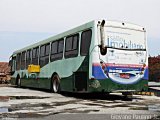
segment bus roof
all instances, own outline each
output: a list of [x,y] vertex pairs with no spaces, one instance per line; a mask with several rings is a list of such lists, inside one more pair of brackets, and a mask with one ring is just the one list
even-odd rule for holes
[[118,21],[106,21],[105,26],[117,27],[122,28],[126,28],[136,30],[145,32],[143,31],[145,31],[144,27],[142,27],[142,26],[131,23],[127,22],[124,22],[120,21],[122,22]]
[[[27,50],[30,49],[40,46],[44,44],[46,44],[53,41],[60,39],[69,35],[71,35],[83,30],[88,29],[92,27],[94,27],[94,25],[97,25],[99,21],[103,21],[101,20],[95,20],[91,21],[82,25],[79,26],[67,31],[54,36],[50,37],[46,39],[36,43],[23,48],[14,52],[13,53],[13,57],[16,54]],[[126,22],[116,21],[108,21],[110,20],[106,21],[105,25],[108,26],[114,27],[127,28],[138,30],[145,31],[145,29],[141,26],[134,24]]]

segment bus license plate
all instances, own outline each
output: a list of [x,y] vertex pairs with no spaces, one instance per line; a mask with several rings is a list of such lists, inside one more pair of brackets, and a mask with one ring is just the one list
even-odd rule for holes
[[130,78],[129,74],[120,74],[120,78],[129,79]]

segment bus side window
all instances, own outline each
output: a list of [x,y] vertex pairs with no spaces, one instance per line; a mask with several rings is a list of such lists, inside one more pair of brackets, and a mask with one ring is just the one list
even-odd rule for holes
[[32,53],[32,64],[37,65],[38,65],[38,61],[39,51],[39,47],[35,47],[37,48],[33,48]]
[[52,42],[51,49],[51,61],[59,60],[62,59],[63,55],[64,41],[65,40],[61,39],[60,40]]
[[50,44],[48,44],[44,47],[46,47],[45,52],[45,56],[49,56],[50,50]]
[[28,68],[28,65],[32,64],[31,63],[31,50],[27,50],[26,59],[26,68]]
[[16,59],[16,70],[20,70],[20,66],[21,62],[20,64],[21,60],[21,53],[18,53]]
[[16,57],[12,57],[12,58],[9,62],[10,69],[11,75],[13,75],[16,69]]
[[78,52],[79,38],[79,34],[77,34],[67,37],[66,38],[65,52],[65,58],[69,58],[78,56]]
[[40,66],[42,67],[47,64],[48,64],[49,60],[50,47],[50,43],[49,43],[45,45],[42,45],[40,48]]
[[21,57],[21,69],[24,70],[25,68],[25,64],[26,52],[24,52],[26,51],[22,52]]
[[87,31],[82,32],[81,39],[81,46],[80,53],[82,56],[86,56],[88,54],[90,46],[91,41],[92,31],[91,30],[87,30]]

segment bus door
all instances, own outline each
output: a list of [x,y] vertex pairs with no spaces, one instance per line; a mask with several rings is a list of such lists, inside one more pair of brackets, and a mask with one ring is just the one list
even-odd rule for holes
[[87,72],[76,72],[75,75],[75,87],[76,91],[87,91]]

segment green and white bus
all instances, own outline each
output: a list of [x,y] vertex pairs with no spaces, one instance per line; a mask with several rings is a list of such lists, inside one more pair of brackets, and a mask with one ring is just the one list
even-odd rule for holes
[[20,87],[21,86],[37,88],[49,89],[54,92],[66,91],[69,92],[104,92],[108,93],[113,92],[120,92],[125,93],[137,91],[146,91],[148,88],[148,60],[146,34],[146,30],[142,27],[138,25],[133,24],[124,22],[110,21],[100,20],[95,20],[72,29],[42,41],[19,50],[15,51],[11,56],[10,60],[11,70],[12,76],[11,83]]

